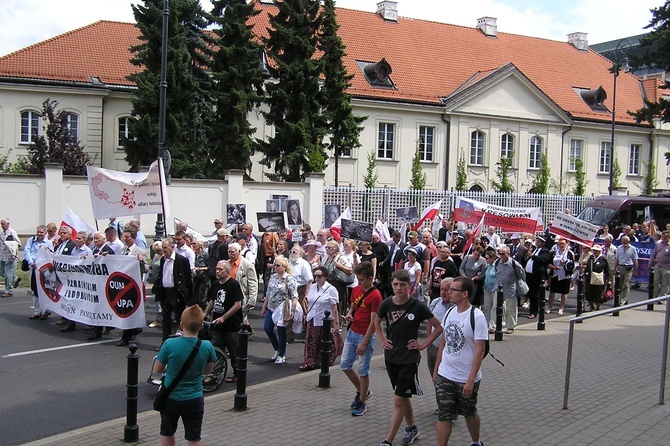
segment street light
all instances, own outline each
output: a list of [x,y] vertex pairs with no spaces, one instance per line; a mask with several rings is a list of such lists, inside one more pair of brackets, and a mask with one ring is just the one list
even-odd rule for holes
[[[626,52],[631,48],[632,44],[629,39],[624,39],[619,41],[612,53],[613,65],[610,70],[613,75],[613,87],[612,110],[611,130],[610,161],[609,184],[609,196],[613,195],[614,181],[614,159],[615,153],[614,149],[615,131],[616,116],[615,112],[616,108],[616,89],[618,76],[621,69],[626,73],[631,70]],[[623,56],[621,63],[619,62],[620,56]]]

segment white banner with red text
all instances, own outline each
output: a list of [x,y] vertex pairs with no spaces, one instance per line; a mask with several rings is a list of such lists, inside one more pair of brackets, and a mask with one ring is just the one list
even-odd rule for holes
[[503,207],[460,197],[457,197],[454,212],[454,217],[457,221],[476,225],[483,221],[483,225],[498,227],[504,232],[520,232],[535,233],[541,213],[541,207],[527,208],[519,208]]
[[600,227],[596,226],[571,215],[560,212],[558,212],[549,231],[554,234],[584,246],[591,247]]
[[101,256],[82,259],[75,256],[56,255],[48,250],[40,249],[37,254],[36,265],[37,287],[41,309],[50,311],[75,322],[96,326],[105,326],[125,329],[145,327],[146,323],[143,296],[143,287],[136,257],[130,256]]

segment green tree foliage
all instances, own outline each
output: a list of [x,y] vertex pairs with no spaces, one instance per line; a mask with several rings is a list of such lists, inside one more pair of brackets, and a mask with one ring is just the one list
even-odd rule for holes
[[369,151],[367,157],[367,164],[366,173],[364,177],[364,188],[376,188],[377,186],[378,177],[376,157],[374,151]]
[[43,102],[41,116],[45,121],[44,133],[37,136],[27,149],[27,156],[20,159],[21,169],[28,173],[39,174],[43,173],[45,163],[63,163],[63,173],[67,175],[86,175],[86,166],[91,164],[91,159],[85,151],[77,137],[72,135],[67,124],[67,112],[62,110],[56,111],[58,101],[47,99]]
[[[334,0],[325,0],[321,14],[321,29],[319,33],[318,49],[323,53],[321,60],[323,65],[322,108],[323,118],[328,131],[331,136],[331,147],[335,156],[339,158],[342,148],[349,148],[360,147],[359,136],[363,128],[360,124],[367,118],[353,115],[353,108],[351,104],[351,96],[346,91],[351,84],[352,74],[348,74],[343,62],[345,55],[345,46],[337,33],[339,26],[336,19],[335,4]],[[337,184],[337,171],[336,173],[336,186]]]
[[532,187],[532,192],[539,194],[547,194],[549,188],[550,180],[550,168],[546,151],[541,154],[540,164],[540,168],[533,182]]
[[264,115],[267,123],[274,126],[274,136],[265,141],[259,141],[259,150],[263,153],[262,164],[274,168],[274,174],[265,174],[273,181],[302,181],[306,173],[324,171],[326,165],[327,155],[321,143],[326,130],[319,116],[322,102],[322,94],[319,83],[319,77],[322,72],[322,61],[314,57],[321,20],[319,13],[319,0],[285,0],[276,3],[278,10],[276,15],[270,17],[269,37],[263,40],[272,63],[269,68],[272,77],[277,80],[266,84],[267,96],[266,101],[269,109]]
[[421,147],[417,146],[414,156],[412,160],[411,177],[410,184],[409,188],[415,190],[424,190],[426,186],[427,175],[423,170],[421,166],[421,157],[420,148]]
[[493,189],[497,192],[502,193],[510,193],[514,191],[513,186],[509,178],[509,174],[512,166],[513,152],[512,152],[509,157],[501,157],[496,170],[496,175],[499,181],[491,179],[491,185]]
[[614,162],[612,168],[612,187],[617,188],[621,187],[620,178],[622,172],[619,163],[615,156]]
[[248,173],[252,166],[251,157],[254,152],[255,142],[252,136],[255,130],[248,121],[248,113],[262,101],[263,77],[260,68],[262,49],[261,45],[253,40],[252,28],[247,24],[249,18],[258,14],[259,10],[254,10],[254,3],[243,0],[218,0],[213,2],[211,21],[217,26],[213,31],[216,50],[212,62],[212,93],[215,105],[213,122],[209,137],[211,153],[211,163],[206,166],[206,173],[208,178],[223,178],[225,169],[241,169]]
[[656,167],[652,160],[647,163],[644,163],[647,169],[647,171],[643,179],[642,184],[642,194],[646,196],[654,196],[654,191],[658,186],[658,181],[656,177]]
[[457,165],[456,184],[456,191],[465,191],[467,187],[467,182],[466,161],[464,151],[461,149],[459,152],[459,156]]
[[575,174],[575,185],[573,190],[573,194],[577,196],[581,196],[585,195],[586,191],[586,187],[588,183],[586,180],[586,176],[583,167],[583,161],[580,159],[575,159],[574,164],[575,162],[575,167],[576,171]]
[[[169,5],[166,128],[165,146],[172,154],[172,176],[181,177],[203,176],[204,167],[210,155],[207,151],[207,130],[212,114],[211,81],[207,71],[210,65],[210,48],[203,32],[208,22],[198,0],[170,0]],[[130,49],[134,55],[131,62],[143,70],[128,77],[138,86],[132,102],[132,114],[135,118],[130,127],[134,139],[125,141],[126,160],[134,171],[141,165],[149,165],[157,156],[162,33],[162,0],[143,0],[132,7],[142,43]]]

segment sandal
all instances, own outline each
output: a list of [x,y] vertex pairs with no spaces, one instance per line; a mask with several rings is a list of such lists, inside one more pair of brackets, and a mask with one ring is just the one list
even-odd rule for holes
[[234,374],[233,376],[227,377],[225,380],[226,383],[235,383],[237,379],[237,378]]
[[316,366],[310,365],[305,364],[297,368],[302,372],[314,370]]
[[545,314],[550,314],[551,313],[551,309],[547,309],[549,310],[545,310]]

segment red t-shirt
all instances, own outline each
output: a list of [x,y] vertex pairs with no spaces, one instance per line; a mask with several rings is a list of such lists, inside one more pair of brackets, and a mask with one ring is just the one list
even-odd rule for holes
[[[371,314],[377,313],[377,312],[382,301],[381,293],[376,288],[371,290],[359,304],[354,314],[354,319],[350,325],[349,329],[359,334],[365,334],[369,326],[371,319]],[[365,292],[361,286],[357,286],[352,289],[351,300],[352,306]]]

